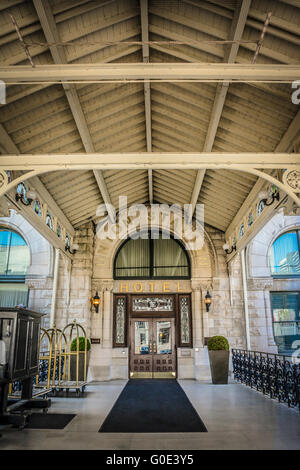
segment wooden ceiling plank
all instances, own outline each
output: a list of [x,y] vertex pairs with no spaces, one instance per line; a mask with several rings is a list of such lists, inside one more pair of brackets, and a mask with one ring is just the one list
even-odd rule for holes
[[[229,82],[225,82],[222,84],[217,86],[216,94],[212,110],[209,124],[203,149],[203,151],[212,151],[217,130],[219,125],[225,102],[229,86]],[[251,0],[243,0],[235,11],[230,34],[229,39],[235,41],[239,41],[242,37],[251,2]],[[203,169],[198,172],[190,203],[191,205],[191,216],[193,215],[201,189],[205,174],[205,169]],[[238,43],[233,43],[230,47],[225,50],[224,62],[232,64],[235,62],[237,56],[239,45]]]
[[[33,0],[34,5],[44,33],[47,42],[53,44],[50,48],[54,63],[62,65],[67,63],[65,51],[54,43],[60,43],[60,38],[50,4],[48,0]],[[87,124],[81,106],[75,85],[63,84],[67,99],[86,152],[94,152],[95,150]],[[112,219],[113,215],[110,210],[111,202],[105,183],[103,176],[100,170],[93,170],[100,192],[102,198],[107,206],[109,216]]]
[[[149,46],[150,45],[146,44],[149,40],[148,8],[148,0],[140,0],[140,6],[141,28],[141,36],[143,44],[142,49],[143,63],[150,63],[149,52]],[[152,152],[152,140],[151,117],[151,88],[149,82],[144,81],[144,91],[145,111],[146,133],[146,140],[147,152]],[[148,177],[149,197],[149,201],[151,205],[153,202],[153,181],[152,170],[148,168]]]

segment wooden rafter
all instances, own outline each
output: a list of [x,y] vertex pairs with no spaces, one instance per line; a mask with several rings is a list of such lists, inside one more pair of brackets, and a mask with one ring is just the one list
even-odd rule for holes
[[[85,149],[87,153],[93,153],[95,150],[87,124],[79,99],[75,85],[69,84],[62,84],[73,116]],[[54,44],[60,42],[59,34],[56,25],[54,17],[48,0],[33,0],[34,4],[36,10],[47,42]],[[93,170],[95,178],[99,188],[100,193],[105,204],[110,217],[112,217],[110,197],[101,170]],[[67,65],[67,59],[63,49],[56,45],[51,45],[50,50],[55,64]]]
[[196,63],[117,63],[83,64],[37,65],[33,68],[29,66],[0,66],[0,78],[7,83],[25,83],[62,82],[73,81],[85,83],[90,81],[99,82],[113,81],[120,82],[137,81],[146,79],[164,81],[180,80],[214,82],[229,80],[237,82],[254,82],[291,83],[299,78],[300,64],[293,65],[271,64],[254,64]]
[[[221,117],[225,102],[230,82],[226,81],[217,86],[216,94],[211,114],[209,125],[203,149],[204,152],[208,152],[212,151],[217,131]],[[251,2],[251,0],[243,0],[236,10],[234,15],[229,39],[235,41],[239,41],[242,37],[248,14]],[[198,171],[191,199],[191,211],[193,215],[201,189],[205,174],[205,169]],[[240,44],[234,43],[225,52],[224,62],[231,64],[235,62]]]
[[193,169],[203,168],[220,169],[226,168],[247,171],[252,168],[272,169],[289,168],[300,165],[300,154],[296,153],[292,153],[256,152],[257,153],[243,152],[239,153],[233,152],[196,152],[192,153],[182,152],[153,152],[150,154],[146,152],[116,152],[112,153],[88,153],[40,154],[2,155],[0,162],[0,169],[20,170],[27,169],[34,169],[47,172],[48,171],[68,169],[133,169]]
[[[149,63],[149,45],[145,43],[149,41],[148,14],[148,0],[140,0],[141,20],[141,34],[143,43],[142,47],[143,63]],[[144,81],[144,90],[145,110],[146,132],[146,140],[147,152],[152,152],[152,144],[151,121],[151,90],[149,82]],[[148,176],[149,198],[150,203],[153,203],[153,193],[152,170],[148,168]]]

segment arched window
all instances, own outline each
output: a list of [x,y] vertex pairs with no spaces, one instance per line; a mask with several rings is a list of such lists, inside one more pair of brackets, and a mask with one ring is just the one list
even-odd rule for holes
[[29,249],[24,239],[17,233],[0,227],[0,307],[14,307],[21,304],[25,306],[27,305],[28,295],[28,288],[25,282],[25,278],[30,262],[30,254]]
[[7,230],[0,229],[0,276],[25,276],[30,262],[30,256],[29,249],[24,239],[20,235],[15,232]]
[[162,238],[161,232],[158,239],[151,239],[150,232],[147,239],[139,238],[126,240],[117,252],[114,263],[114,279],[168,279],[172,278],[179,279],[186,279],[190,278],[190,263],[188,255],[182,244],[177,240],[172,238],[166,239]]
[[294,230],[285,233],[277,238],[274,242],[271,249],[270,254],[270,264],[271,272],[273,276],[300,276],[300,230]]

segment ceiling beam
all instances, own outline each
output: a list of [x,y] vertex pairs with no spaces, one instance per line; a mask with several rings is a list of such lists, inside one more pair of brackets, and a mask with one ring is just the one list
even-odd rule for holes
[[[208,152],[212,151],[216,135],[223,110],[230,82],[226,81],[217,86],[216,94],[212,110],[209,124],[203,149],[204,152]],[[248,14],[251,2],[251,0],[242,0],[235,12],[230,33],[229,40],[240,41],[242,37]],[[191,199],[191,213],[193,215],[200,193],[205,174],[205,169],[198,171],[196,180]],[[235,62],[239,47],[239,43],[234,43],[225,50],[224,62],[231,64]]]
[[214,81],[229,80],[244,82],[292,82],[299,79],[300,71],[300,64],[293,65],[271,64],[239,64],[209,63],[143,63],[85,64],[80,64],[44,65],[28,66],[0,66],[0,79],[8,83],[71,81],[83,82],[92,81],[119,81],[123,82],[131,80],[163,80],[167,81],[178,80]]
[[88,169],[161,169],[165,168],[174,169],[199,169],[203,168],[220,169],[228,168],[244,171],[254,168],[271,169],[290,168],[300,165],[300,153],[278,153],[270,152],[266,153],[260,152],[256,153],[216,152],[196,152],[192,153],[182,152],[134,152],[128,153],[116,152],[114,153],[89,153],[41,154],[2,155],[0,162],[0,170],[27,170],[32,169],[46,172],[49,171],[71,169],[75,170]]
[[[41,197],[51,210],[57,217],[65,227],[70,235],[74,237],[74,228],[64,213],[55,201],[38,176],[34,176],[36,177],[31,178],[30,182]],[[2,124],[0,124],[0,139],[1,145],[5,150],[9,154],[14,154],[20,156],[19,151],[17,147],[14,143]],[[2,157],[0,155],[0,160]]]
[[[75,85],[69,84],[62,84],[73,116],[84,147],[87,153],[93,153],[95,150],[87,124],[79,99]],[[59,43],[60,39],[54,17],[48,0],[33,0],[35,8],[43,30],[47,42],[52,44]],[[100,170],[94,170],[94,175],[99,188],[100,193],[103,200],[106,205],[109,216],[112,220],[113,214],[111,207],[111,201],[103,175]],[[63,65],[67,64],[67,60],[65,52],[63,48],[56,45],[51,45],[50,50],[55,64],[59,65]]]
[[[141,33],[143,45],[142,46],[143,63],[149,63],[149,45],[145,43],[149,41],[148,13],[148,0],[140,0],[141,20]],[[144,81],[144,92],[145,110],[146,132],[146,142],[147,152],[152,152],[152,144],[151,121],[151,92],[150,83]],[[153,204],[153,193],[152,170],[148,168],[149,203]]]

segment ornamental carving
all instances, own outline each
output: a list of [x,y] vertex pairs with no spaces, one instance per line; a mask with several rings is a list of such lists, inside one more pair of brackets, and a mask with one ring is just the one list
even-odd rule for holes
[[2,189],[8,185],[8,176],[5,171],[0,171],[0,189]]
[[141,312],[148,311],[173,311],[173,298],[171,297],[163,297],[161,298],[157,297],[149,297],[145,298],[134,298],[133,301],[132,310]]
[[293,191],[297,193],[300,192],[300,170],[299,170],[295,168],[294,169],[285,171],[283,175],[283,182],[288,185],[291,189]]

